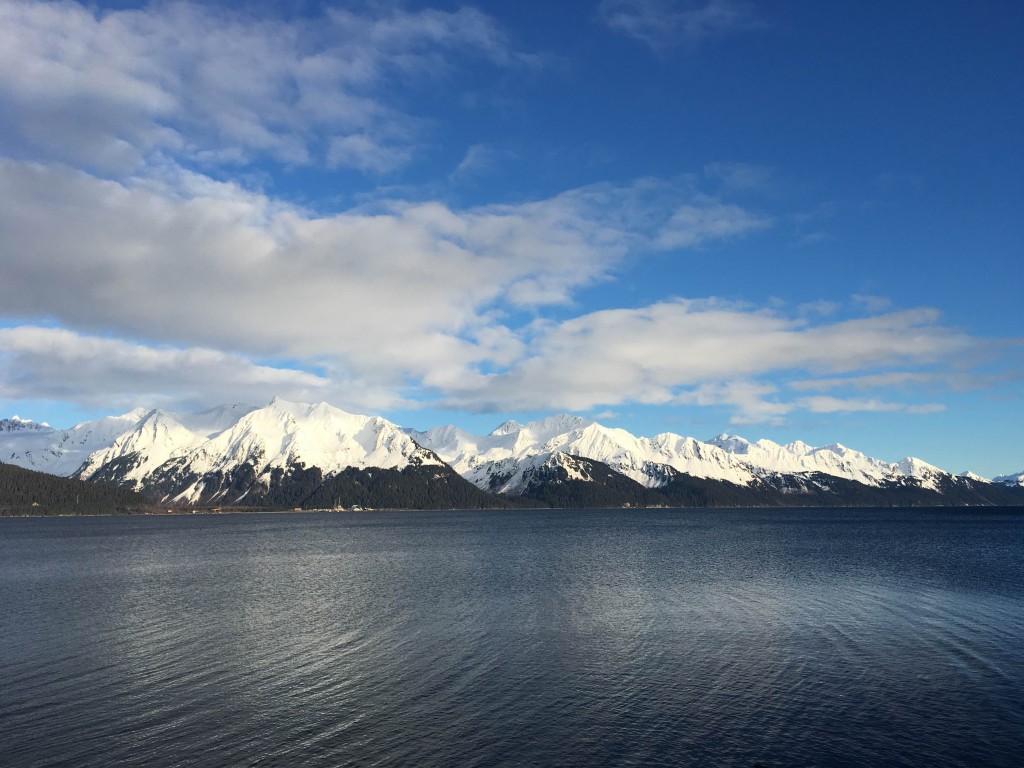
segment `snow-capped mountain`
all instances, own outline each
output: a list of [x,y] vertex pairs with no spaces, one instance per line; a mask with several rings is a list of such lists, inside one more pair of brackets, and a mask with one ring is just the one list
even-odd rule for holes
[[52,429],[47,423],[43,422],[39,423],[23,419],[16,415],[9,419],[0,419],[0,433],[31,432],[46,432]]
[[476,436],[454,427],[442,427],[422,432],[409,432],[417,442],[433,451],[478,487],[505,493],[514,493],[522,484],[527,472],[555,454],[565,454],[599,461],[646,487],[657,487],[665,482],[665,467],[699,477],[725,480],[739,484],[749,484],[755,473],[749,466],[717,447],[677,435],[665,434],[650,438],[639,438],[622,429],[607,428],[593,421],[563,414],[523,425],[508,421],[486,436]]
[[[785,503],[801,498],[822,503],[889,503],[889,493],[896,503],[936,503],[947,497],[959,503],[1004,503],[991,488],[1024,487],[1024,473],[997,479],[999,486],[969,473],[956,476],[912,457],[889,463],[837,444],[817,448],[798,441],[786,445],[722,434],[706,442],[668,432],[645,438],[580,417],[563,414],[524,424],[508,420],[487,435],[476,435],[451,425],[420,432],[404,429],[380,417],[355,415],[323,403],[309,405],[276,399],[261,408],[230,404],[194,415],[142,409],[60,430],[18,418],[0,421],[0,461],[32,469],[144,490],[162,500],[196,504],[359,505],[423,506],[460,503],[476,506],[498,503],[489,493],[561,504],[587,498],[597,502],[640,504],[746,504]],[[604,487],[604,495],[581,491],[581,483]],[[543,489],[545,485],[560,485],[558,493]]]
[[118,437],[134,427],[147,413],[141,408],[119,416],[105,417],[95,421],[84,422],[65,430],[55,429],[47,425],[16,418],[0,422],[4,426],[0,431],[0,461],[30,469],[63,476],[71,476],[95,451],[109,448]]
[[269,490],[272,481],[297,469],[315,467],[327,478],[349,468],[401,469],[408,466],[443,465],[437,457],[420,447],[395,425],[381,418],[351,414],[323,403],[308,405],[276,399],[263,408],[225,407],[194,416],[181,416],[153,410],[127,432],[117,438],[109,448],[92,454],[77,473],[83,479],[106,479],[140,489],[155,483],[163,488],[172,500],[188,502],[220,500],[234,504],[255,490]]
[[409,434],[419,443],[433,451],[478,487],[502,493],[516,493],[531,470],[550,456],[561,453],[599,461],[648,488],[662,487],[677,473],[747,486],[764,475],[818,472],[875,486],[905,478],[915,478],[922,487],[935,488],[939,477],[950,474],[911,456],[895,463],[884,462],[837,444],[816,448],[798,441],[784,446],[762,439],[753,444],[741,437],[722,434],[706,442],[666,432],[650,438],[637,437],[624,430],[611,428],[574,416],[561,415],[523,425],[508,421],[486,436],[477,436],[450,426]]
[[237,404],[219,407],[197,414],[174,414],[159,410],[149,411],[130,429],[117,436],[110,446],[93,452],[75,472],[82,479],[90,479],[103,468],[116,465],[119,471],[115,479],[122,484],[141,488],[144,480],[170,460],[183,457],[203,443],[214,438],[253,411],[252,407]]
[[1024,487],[1024,471],[1018,473],[1009,475],[994,477],[993,482],[999,483],[1011,486]]
[[721,434],[707,442],[744,459],[751,465],[770,472],[784,473],[820,472],[825,474],[849,479],[869,485],[874,485],[903,478],[917,478],[924,487],[935,488],[938,477],[951,474],[913,457],[906,457],[898,462],[892,463],[873,458],[837,443],[817,448],[800,441],[782,445],[763,439],[752,443],[741,437]]

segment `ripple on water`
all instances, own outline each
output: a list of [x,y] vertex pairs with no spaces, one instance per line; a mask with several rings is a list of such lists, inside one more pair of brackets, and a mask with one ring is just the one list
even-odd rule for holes
[[543,765],[1017,765],[1024,743],[1024,518],[1015,514],[920,511],[668,511],[421,513],[0,521],[0,638],[0,751],[12,765]]

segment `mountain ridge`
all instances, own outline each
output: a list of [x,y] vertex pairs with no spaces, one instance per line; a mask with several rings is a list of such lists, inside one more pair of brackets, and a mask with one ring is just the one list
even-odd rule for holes
[[22,419],[0,420],[0,462],[146,492],[161,502],[188,505],[327,504],[347,507],[401,504],[402,495],[439,505],[457,499],[475,506],[501,506],[513,499],[547,502],[604,498],[609,505],[669,505],[683,500],[738,503],[747,499],[764,504],[817,501],[841,505],[844,499],[883,504],[888,497],[912,503],[1003,503],[1016,488],[1024,489],[1024,474],[989,481],[966,472],[956,476],[912,456],[889,463],[836,443],[817,448],[798,440],[785,445],[722,433],[706,441],[667,432],[646,438],[578,416],[560,413],[524,424],[509,419],[484,436],[449,425],[422,431],[403,428],[383,418],[349,413],[326,403],[296,403],[278,398],[259,408],[233,403],[191,415],[141,409],[59,430]]

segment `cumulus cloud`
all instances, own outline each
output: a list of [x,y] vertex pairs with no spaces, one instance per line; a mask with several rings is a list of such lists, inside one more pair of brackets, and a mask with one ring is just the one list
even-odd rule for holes
[[768,399],[777,389],[759,378],[770,375],[805,376],[809,373],[840,373],[895,366],[945,364],[982,342],[940,325],[938,313],[930,309],[916,309],[857,319],[811,324],[805,319],[718,301],[680,300],[634,309],[617,309],[591,313],[542,328],[531,342],[532,353],[512,369],[477,382],[477,388],[463,391],[458,403],[493,402],[510,409],[564,408],[575,410],[631,402],[654,403],[726,404],[735,406],[740,419],[774,419],[797,407],[821,411],[840,410],[838,400],[812,399],[790,402]]
[[[316,16],[268,20],[239,10],[192,3],[156,3],[132,10],[103,10],[73,2],[0,2],[0,321],[18,327],[0,329],[0,395],[7,398],[54,398],[90,406],[150,404],[184,408],[231,400],[262,401],[277,393],[299,400],[322,399],[370,411],[429,399],[475,410],[589,409],[631,403],[708,405],[731,409],[734,421],[777,421],[797,410],[824,413],[904,409],[903,405],[875,392],[842,398],[840,387],[869,390],[943,374],[985,343],[942,326],[933,309],[897,311],[876,296],[855,297],[864,317],[833,320],[839,310],[822,302],[792,312],[710,300],[669,300],[638,307],[573,313],[581,289],[607,280],[650,252],[702,249],[774,226],[775,218],[728,201],[728,195],[769,185],[770,168],[719,162],[688,178],[593,184],[532,201],[467,207],[377,189],[366,205],[340,210],[311,210],[214,176],[266,159],[276,168],[309,164],[376,175],[398,173],[424,145],[424,124],[399,96],[404,89],[435,81],[470,60],[500,67],[535,67],[541,59],[518,53],[491,17],[474,9],[410,11],[391,5],[369,14],[328,7]],[[726,0],[682,4],[645,0],[604,0],[599,13],[608,25],[659,50],[757,24],[748,6]],[[448,179],[463,180],[509,156],[492,145],[476,143]],[[904,410],[926,413],[942,405],[914,402]]]
[[[263,155],[293,166],[323,159],[374,172],[388,171],[406,161],[411,153],[408,137],[417,120],[396,107],[385,88],[395,78],[407,80],[441,76],[458,56],[468,55],[506,67],[530,60],[514,50],[492,18],[475,9],[406,11],[394,8],[370,17],[331,8],[318,18],[267,19],[199,4],[160,3],[133,10],[100,10],[74,3],[2,1],[0,7],[0,139],[24,156],[47,157],[109,170],[131,171],[155,150],[209,163],[241,163]],[[354,155],[365,148],[369,158],[358,162]]]
[[674,402],[685,405],[714,406],[726,406],[733,412],[729,422],[735,425],[758,423],[780,424],[784,416],[794,410],[794,405],[778,400],[778,388],[774,385],[763,382],[744,380],[730,381],[706,383],[679,393]]
[[815,414],[904,412],[914,414],[925,414],[945,411],[945,405],[940,403],[911,403],[874,398],[842,398],[825,395],[817,395],[787,399],[777,386],[764,382],[739,380],[721,383],[703,384],[692,390],[682,392],[676,399],[681,404],[710,406],[726,406],[733,412],[729,423],[736,424],[766,423],[776,425],[783,423],[785,416],[797,410]]
[[[636,308],[592,312],[561,321],[510,322],[519,309],[538,314],[554,304],[568,307],[576,290],[610,276],[627,254],[735,237],[761,219],[743,209],[647,179],[628,186],[594,185],[538,201],[457,209],[438,202],[383,201],[331,215],[319,214],[172,165],[159,174],[116,181],[61,167],[0,159],[0,250],[5,278],[0,284],[0,306],[10,319],[55,321],[68,330],[48,369],[42,357],[46,345],[26,348],[27,329],[1,338],[7,392],[48,391],[63,381],[90,381],[67,376],[71,348],[94,348],[100,335],[119,348],[94,356],[95,377],[151,394],[145,368],[117,361],[159,359],[200,383],[212,368],[239,370],[257,391],[347,391],[340,402],[385,405],[400,402],[410,389],[473,410],[585,409],[629,403],[719,405],[733,409],[735,421],[777,420],[796,408],[827,412],[866,406],[815,395],[789,400],[764,378],[782,373],[824,380],[865,375],[864,371],[949,363],[979,341],[941,326],[935,310],[921,309],[827,322],[827,317],[715,301],[673,300]],[[209,398],[236,386],[237,378],[210,376]],[[287,359],[313,374],[252,361]]]
[[[711,227],[698,215],[688,224],[675,215],[667,223],[641,214],[635,200],[645,187],[600,185],[570,191],[545,200],[456,210],[439,202],[386,201],[332,215],[319,215],[231,184],[170,167],[161,175],[116,181],[65,168],[0,159],[0,250],[5,278],[0,284],[0,305],[8,318],[55,319],[66,327],[89,333],[109,333],[143,342],[225,349],[247,355],[332,360],[340,370],[373,375],[387,388],[412,380],[440,390],[477,378],[480,366],[508,365],[525,349],[522,335],[500,324],[501,313],[568,303],[577,289],[605,278],[630,249],[663,247],[667,226],[676,246],[734,234],[730,227]],[[711,201],[709,218],[718,219],[718,205]]]
[[212,403],[235,402],[261,403],[279,393],[306,400],[317,400],[327,393],[339,394],[335,383],[311,373],[256,364],[243,356],[202,348],[160,348],[51,328],[20,326],[0,329],[0,397],[15,399],[42,398],[72,402],[87,406],[132,408],[144,402],[148,405],[203,408]]
[[[635,308],[591,312],[557,322],[546,318],[546,309],[558,304],[565,313],[579,289],[611,277],[627,256],[664,248],[696,247],[769,225],[750,211],[695,194],[691,187],[644,179],[630,185],[595,184],[541,200],[457,209],[436,201],[385,200],[334,214],[317,213],[171,165],[156,173],[117,181],[56,165],[0,160],[0,267],[0,304],[4,317],[22,323],[56,322],[66,330],[59,346],[33,330],[0,336],[0,384],[11,398],[31,392],[67,395],[94,383],[98,392],[138,391],[139,401],[152,402],[156,377],[214,403],[228,390],[252,391],[257,401],[273,389],[302,400],[302,392],[371,410],[425,396],[471,410],[589,409],[630,403],[718,405],[732,410],[734,422],[777,421],[796,409],[818,412],[884,410],[882,398],[836,398],[821,394],[830,380],[889,375],[924,366],[947,368],[984,348],[985,342],[942,326],[934,309],[890,311],[852,319],[709,300],[672,300]],[[95,353],[90,377],[70,375],[79,363],[68,357],[77,344],[96,350],[99,337],[116,346]],[[769,380],[778,376],[824,382],[795,400]],[[144,362],[153,358],[180,375],[148,377]],[[260,361],[294,360],[283,368]],[[247,386],[226,369],[243,371]]]

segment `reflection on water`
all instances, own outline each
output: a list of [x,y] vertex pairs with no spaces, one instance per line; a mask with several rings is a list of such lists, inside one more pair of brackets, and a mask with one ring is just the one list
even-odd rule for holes
[[0,521],[0,754],[12,765],[432,765],[1002,765],[1019,765],[1024,744],[1024,515],[997,511],[658,511],[381,513]]

